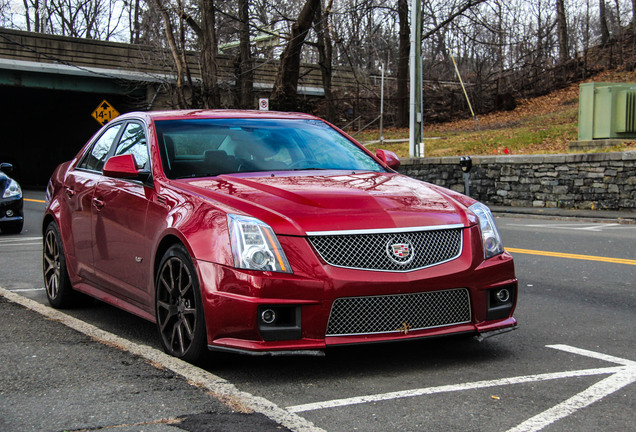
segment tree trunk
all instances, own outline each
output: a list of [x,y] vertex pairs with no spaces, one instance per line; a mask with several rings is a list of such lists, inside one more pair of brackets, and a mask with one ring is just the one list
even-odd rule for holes
[[397,82],[397,89],[396,96],[398,107],[398,114],[397,123],[399,127],[407,127],[409,123],[409,100],[408,93],[409,71],[410,33],[408,18],[408,0],[398,0],[399,37],[398,59]]
[[297,89],[300,72],[300,58],[303,45],[308,32],[310,29],[316,12],[320,7],[320,0],[307,0],[295,23],[292,26],[290,38],[284,50],[280,60],[280,65],[272,93],[270,103],[274,109],[288,111],[293,110],[297,110]]
[[327,110],[326,117],[328,121],[335,122],[336,113],[333,101],[332,86],[332,50],[333,50],[329,26],[329,19],[333,3],[333,0],[328,0],[328,3],[323,13],[321,6],[316,12],[315,19],[315,27],[318,42],[317,46],[319,53],[319,63]]
[[240,94],[240,108],[254,108],[253,81],[253,69],[250,51],[249,16],[249,0],[239,0],[240,37],[240,71],[238,79]]
[[177,80],[176,87],[177,103],[179,108],[187,108],[185,97],[183,83],[184,81],[184,70],[179,51],[175,39],[169,13],[161,2],[161,0],[151,0],[153,5],[158,9],[164,21],[166,37],[175,66],[177,70]]
[[214,0],[200,0],[201,20],[201,25],[198,33],[194,22],[189,21],[190,26],[196,31],[200,39],[201,51],[202,97],[202,103],[205,108],[217,108],[220,104],[220,100],[217,82],[217,67],[216,63],[217,43],[215,28],[215,13]]
[[610,36],[607,21],[606,6],[604,0],[599,0],[599,18],[600,22],[601,40],[602,45],[605,46],[608,44]]
[[568,46],[568,42],[567,21],[564,0],[556,0],[557,18],[557,28],[559,48],[559,58],[561,63],[565,63],[569,59]]

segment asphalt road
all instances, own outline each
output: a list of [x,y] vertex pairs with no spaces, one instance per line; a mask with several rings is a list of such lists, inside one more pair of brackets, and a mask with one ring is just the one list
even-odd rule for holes
[[[456,431],[619,431],[636,430],[636,276],[636,226],[523,218],[501,217],[497,222],[506,246],[514,255],[521,288],[516,314],[520,330],[480,342],[463,338],[448,338],[401,344],[359,346],[329,350],[324,358],[286,357],[263,358],[223,355],[205,365],[209,371],[227,380],[243,391],[266,399],[313,422],[317,427],[330,431],[410,431],[433,430]],[[26,228],[20,236],[0,236],[0,286],[42,303],[46,302],[41,275],[39,225],[43,204],[29,200],[26,205]],[[129,340],[159,348],[154,325],[105,305],[96,303],[87,307],[70,311],[72,315]],[[42,194],[27,193],[27,199],[42,199]]]

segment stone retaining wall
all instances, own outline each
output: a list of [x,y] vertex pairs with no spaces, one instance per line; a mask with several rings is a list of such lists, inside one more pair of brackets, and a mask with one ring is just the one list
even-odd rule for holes
[[[535,207],[618,210],[627,209],[636,210],[636,152],[626,152],[558,155],[502,156],[476,156],[472,158],[473,166],[471,171],[469,188],[471,197],[490,205],[520,207]],[[406,175],[464,193],[464,179],[459,164],[459,157],[446,157],[444,158],[424,158],[402,159],[399,171]]]

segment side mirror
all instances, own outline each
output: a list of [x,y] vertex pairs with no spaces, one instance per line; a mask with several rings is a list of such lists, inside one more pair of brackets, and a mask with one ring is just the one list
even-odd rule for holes
[[103,174],[110,177],[127,179],[136,178],[139,176],[140,172],[137,168],[134,156],[130,154],[113,156],[106,161],[103,170]]
[[6,174],[10,174],[13,170],[13,165],[9,163],[0,163],[0,171],[2,171],[6,173]]
[[397,170],[401,164],[399,158],[394,152],[386,150],[380,149],[376,149],[376,156],[390,168]]

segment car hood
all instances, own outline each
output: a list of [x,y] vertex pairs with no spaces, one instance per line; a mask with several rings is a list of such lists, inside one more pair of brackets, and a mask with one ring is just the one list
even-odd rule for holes
[[465,207],[451,196],[452,192],[399,174],[370,172],[360,173],[344,173],[340,171],[320,171],[320,175],[315,172],[223,175],[213,178],[182,180],[176,182],[182,187],[202,197],[222,204],[226,211],[246,214],[258,218],[271,226],[277,234],[290,235],[304,235],[310,232],[351,230],[388,229],[450,225],[473,225],[476,219]]

